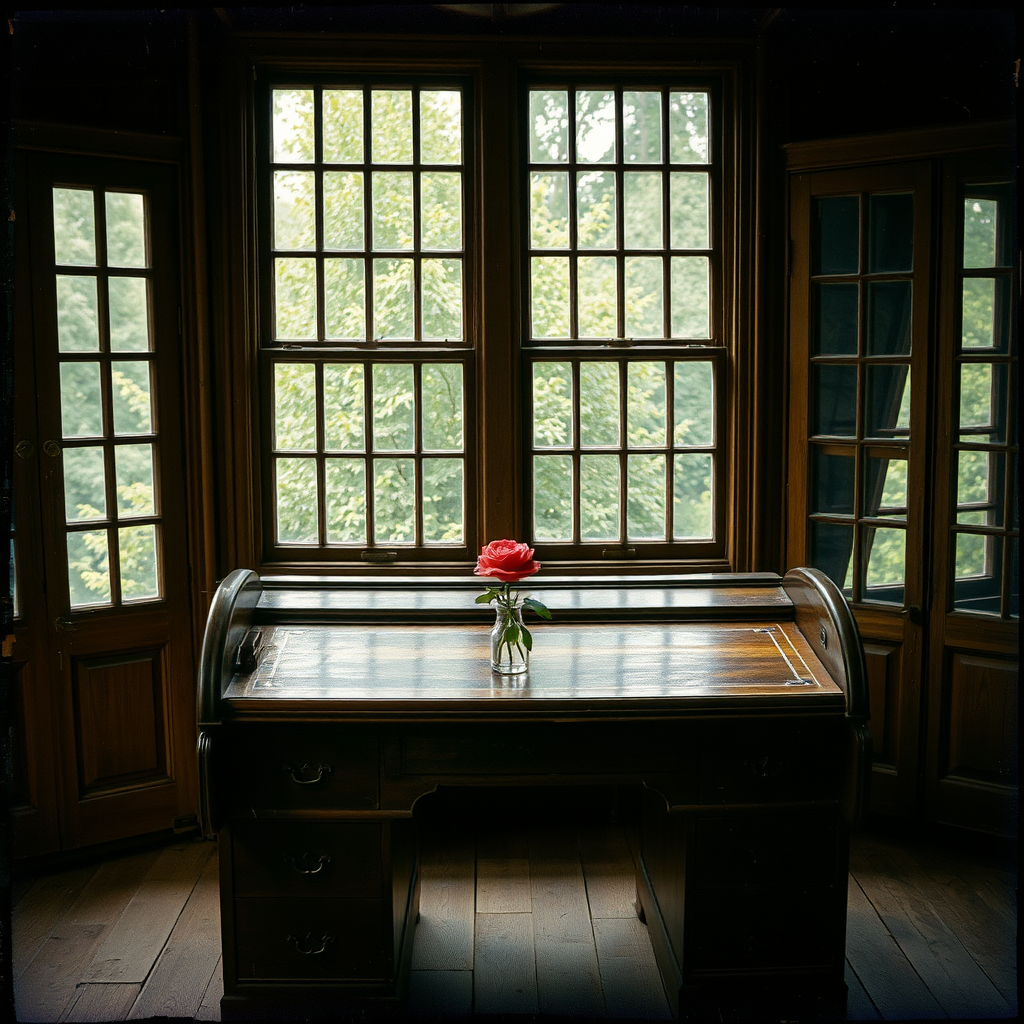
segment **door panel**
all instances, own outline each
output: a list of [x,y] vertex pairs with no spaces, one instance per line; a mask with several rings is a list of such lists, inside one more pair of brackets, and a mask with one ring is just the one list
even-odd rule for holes
[[32,593],[27,605],[42,610],[24,623],[41,634],[53,652],[47,667],[32,665],[52,697],[55,719],[49,738],[56,756],[60,846],[68,848],[164,829],[194,811],[192,668],[182,460],[176,171],[170,164],[34,155],[25,156],[27,235],[22,258],[32,287],[31,328],[19,327],[18,342],[24,366],[31,364],[36,401],[31,413],[38,452],[34,485],[39,507],[40,549],[25,555],[43,569],[23,583]]

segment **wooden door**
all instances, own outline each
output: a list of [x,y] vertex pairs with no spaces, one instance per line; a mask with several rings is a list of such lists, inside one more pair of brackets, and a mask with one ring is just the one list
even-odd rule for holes
[[[17,244],[21,302],[16,330],[17,442],[19,450],[14,539],[19,612],[16,624],[20,679],[23,803],[15,818],[18,854],[76,847],[169,828],[194,813],[194,713],[180,411],[180,308],[176,170],[168,164],[27,153],[21,160]],[[40,823],[56,812],[56,829]]]
[[1016,325],[1019,282],[1014,176],[1011,161],[990,151],[947,159],[943,165],[942,225],[947,239],[940,268],[935,465],[934,540],[935,596],[929,621],[929,687],[924,795],[928,818],[1001,834],[1016,834],[1019,646],[1019,563],[1017,363]]
[[919,800],[919,728],[924,650],[925,561],[928,388],[931,329],[931,170],[926,160],[895,165],[797,174],[791,178],[790,410],[788,566],[810,564],[825,571],[850,599],[864,643],[869,679],[873,745],[872,808],[888,813],[912,814]]

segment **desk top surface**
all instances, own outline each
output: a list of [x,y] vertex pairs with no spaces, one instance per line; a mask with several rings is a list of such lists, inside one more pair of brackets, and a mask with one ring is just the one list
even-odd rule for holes
[[308,713],[397,716],[431,714],[603,714],[681,711],[727,711],[739,708],[844,711],[845,697],[792,621],[766,619],[757,621],[617,624],[536,624],[529,672],[517,677],[492,674],[489,665],[489,628],[470,624],[434,625],[277,624],[262,627],[264,648],[255,672],[235,675],[223,696],[233,716]]

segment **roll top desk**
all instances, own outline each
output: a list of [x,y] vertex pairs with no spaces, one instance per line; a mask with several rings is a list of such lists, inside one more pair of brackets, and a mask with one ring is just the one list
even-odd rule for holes
[[225,1018],[276,1019],[401,1011],[418,907],[418,877],[413,805],[440,787],[632,785],[645,793],[636,875],[639,913],[647,923],[671,1007],[683,1019],[747,1018],[752,1006],[809,1017],[834,1014],[845,999],[844,963],[849,831],[864,804],[870,745],[864,661],[854,621],[839,590],[815,569],[787,573],[596,579],[534,578],[521,585],[551,609],[554,619],[536,624],[530,670],[524,677],[492,675],[489,663],[490,606],[474,604],[480,580],[441,578],[265,578],[237,569],[220,584],[210,610],[197,689],[203,832],[220,843]]

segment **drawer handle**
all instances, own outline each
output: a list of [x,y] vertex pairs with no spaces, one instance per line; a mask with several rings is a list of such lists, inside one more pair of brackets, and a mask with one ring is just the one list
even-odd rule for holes
[[[299,954],[313,956],[321,954],[326,950],[327,944],[334,941],[334,937],[329,934],[323,935],[320,939],[320,947],[315,949],[311,947],[314,941],[313,933],[308,933],[304,939],[294,935],[287,936],[286,943],[295,943],[295,949]],[[302,943],[304,942],[307,948],[303,948]]]
[[[290,774],[292,781],[301,785],[311,785],[319,782],[333,771],[330,764],[321,764],[314,767],[307,763],[298,768],[288,765],[283,766],[283,771]],[[313,771],[317,774],[312,775]]]
[[296,857],[290,854],[284,854],[284,860],[298,873],[304,875],[314,875],[320,873],[326,865],[329,865],[332,857],[328,854],[321,854],[317,860],[316,866],[312,868],[304,868],[299,865],[309,863],[315,859],[313,854],[306,852]]

